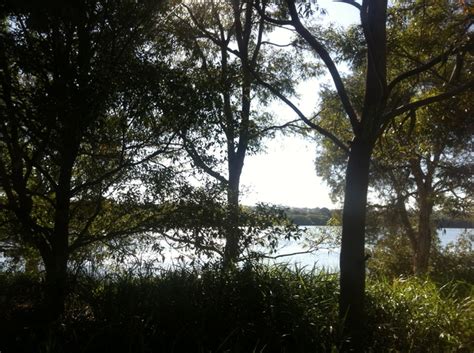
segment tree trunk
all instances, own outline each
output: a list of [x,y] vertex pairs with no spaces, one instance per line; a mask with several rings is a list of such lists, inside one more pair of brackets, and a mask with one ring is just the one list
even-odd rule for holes
[[428,200],[429,195],[420,196],[420,202],[418,231],[416,247],[414,250],[413,269],[415,275],[425,275],[428,271],[430,253],[432,241],[431,220],[432,206],[430,200]]
[[360,351],[363,343],[363,336],[365,323],[364,310],[365,272],[365,231],[367,196],[370,158],[372,149],[370,144],[356,137],[352,144],[350,152],[346,175],[345,197],[344,202],[340,262],[340,291],[339,314],[344,323],[343,335],[345,339],[349,339],[343,351]]
[[[45,293],[44,304],[46,312],[45,317],[50,324],[55,321],[64,313],[64,304],[67,293],[67,267],[69,255],[68,239],[69,237],[69,208],[70,204],[69,193],[69,187],[57,193],[57,200],[55,220],[55,228],[50,239],[50,250],[42,254],[45,266]],[[69,186],[68,182],[65,186]]]
[[46,273],[45,280],[44,294],[45,296],[43,305],[45,310],[44,317],[48,323],[54,323],[64,312],[64,306],[67,293],[67,263],[68,261],[67,252],[63,251],[56,251],[46,258],[44,260]]
[[43,257],[45,265],[46,274],[45,283],[45,306],[48,311],[46,316],[51,324],[58,319],[64,312],[64,306],[67,293],[67,268],[69,256],[69,229],[70,215],[72,170],[79,146],[79,141],[74,139],[72,135],[65,134],[65,147],[62,154],[63,158],[56,193],[56,200],[54,222],[54,229],[49,240],[50,250]]
[[431,221],[431,217],[433,209],[433,190],[432,181],[434,169],[439,160],[441,153],[440,149],[435,155],[432,162],[429,162],[425,172],[422,167],[420,157],[415,157],[409,160],[412,173],[416,182],[417,190],[418,218],[418,231],[416,235],[416,243],[413,249],[413,271],[415,275],[423,275],[428,272],[429,260],[432,240]]
[[230,178],[227,193],[227,204],[226,235],[225,233],[226,241],[224,252],[223,265],[224,269],[229,269],[233,268],[237,261],[240,254],[240,250],[239,243],[240,239],[239,218],[239,181],[235,178]]

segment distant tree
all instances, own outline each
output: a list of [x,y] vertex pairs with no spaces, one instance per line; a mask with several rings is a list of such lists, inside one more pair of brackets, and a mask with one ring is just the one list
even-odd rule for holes
[[296,224],[301,225],[326,225],[332,216],[332,212],[326,208],[315,208],[311,209],[305,208],[289,208],[285,210],[285,211],[289,219],[293,220]]

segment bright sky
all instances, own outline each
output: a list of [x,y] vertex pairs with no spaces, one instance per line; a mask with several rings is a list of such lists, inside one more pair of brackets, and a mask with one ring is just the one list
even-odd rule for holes
[[[247,157],[242,175],[243,195],[241,200],[243,204],[250,205],[260,202],[264,202],[295,207],[325,207],[332,208],[341,206],[333,204],[329,197],[329,191],[323,180],[316,175],[314,164],[316,149],[314,142],[293,136],[280,137],[268,142],[266,153]],[[328,11],[324,21],[333,22],[337,25],[347,25],[358,21],[358,13],[356,9],[349,5],[328,0],[318,0],[318,4]],[[301,84],[299,107],[304,113],[308,114],[315,110],[317,101],[318,82],[312,81]],[[278,112],[278,120],[283,121],[293,120],[297,117],[292,111],[281,104],[276,104],[272,110]],[[327,78],[322,79],[327,82]]]

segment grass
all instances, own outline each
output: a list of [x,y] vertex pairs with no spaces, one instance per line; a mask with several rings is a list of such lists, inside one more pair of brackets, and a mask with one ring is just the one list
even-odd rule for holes
[[[464,297],[457,295],[459,286],[467,287],[467,283],[449,283],[440,288],[433,282],[427,279],[423,280],[415,277],[405,279],[401,278],[391,281],[380,279],[369,282],[367,290],[368,294],[367,306],[370,318],[368,332],[372,332],[371,346],[382,349],[388,352],[474,352],[474,301],[472,295]],[[473,288],[470,284],[471,292]]]
[[[282,266],[248,265],[238,271],[225,273],[217,269],[198,270],[192,269],[167,270],[155,275],[115,275],[80,278],[68,301],[66,315],[53,334],[46,335],[46,340],[35,320],[34,309],[41,288],[37,279],[22,276],[0,275],[0,309],[9,320],[0,322],[0,348],[1,352],[67,352],[246,352],[337,352],[340,342],[337,312],[338,284],[337,275],[314,270]],[[472,284],[463,283],[463,291],[456,290],[454,282],[441,287],[428,280],[424,281],[414,278],[389,280],[380,278],[367,281],[367,352],[474,352]]]

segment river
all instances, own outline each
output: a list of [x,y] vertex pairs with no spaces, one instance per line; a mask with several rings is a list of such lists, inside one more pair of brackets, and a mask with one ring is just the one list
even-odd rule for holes
[[[339,270],[339,248],[329,241],[324,242],[318,246],[318,249],[308,252],[308,243],[300,240],[282,241],[277,251],[270,256],[274,257],[262,260],[267,263],[276,263],[309,268],[315,267],[324,268],[332,272]],[[113,271],[118,269],[137,270],[176,267],[185,264],[190,264],[193,258],[189,252],[181,252],[168,245],[163,241],[159,241],[163,248],[160,253],[151,250],[149,246],[137,246],[134,256],[122,257],[118,260],[111,259],[105,260],[105,267]],[[450,243],[456,242],[462,234],[467,234],[471,241],[471,250],[474,239],[474,229],[454,228],[438,229],[438,235],[442,247],[446,247]],[[340,231],[341,227],[313,226],[304,227],[307,231],[309,239],[315,239],[322,234],[331,239],[336,239]],[[93,262],[87,261],[85,265],[88,270],[96,271],[100,268],[105,269],[100,264],[98,269]],[[5,264],[6,259],[0,253],[0,267]],[[204,264],[209,261],[207,258],[201,258],[197,263]],[[260,248],[255,250],[266,252],[265,249]]]
[[[311,267],[316,266],[321,268],[325,268],[331,271],[339,271],[339,248],[335,247],[326,247],[310,253],[302,254],[278,258],[272,261],[276,263],[287,263],[293,265]],[[437,234],[440,240],[441,246],[445,247],[449,244],[457,241],[462,234],[466,233],[470,238],[472,243],[474,236],[474,229],[454,228],[442,228],[437,230]],[[294,242],[287,242],[286,246],[281,249],[277,252],[277,255],[281,255],[287,253],[293,253],[300,252],[305,250],[303,246],[297,242],[293,241]],[[318,233],[322,229],[326,229],[326,227],[310,226],[308,228],[310,232]]]
[[[310,268],[314,267],[324,268],[331,272],[337,272],[339,269],[339,248],[332,242],[324,242],[319,245],[318,249],[308,252],[308,243],[300,240],[282,241],[277,251],[269,256],[273,256],[262,261],[269,263],[287,264],[290,266],[294,266]],[[124,262],[129,264],[134,261],[137,267],[139,267],[146,263],[150,264],[153,263],[153,267],[172,267],[179,266],[190,263],[192,258],[189,253],[177,251],[168,245],[164,245],[162,252],[158,256],[146,249],[131,261],[128,260]],[[474,229],[455,228],[437,229],[440,242],[442,247],[446,247],[450,243],[457,241],[462,234],[466,233],[471,238],[471,246],[474,239]],[[308,238],[318,238],[319,235],[323,234],[331,239],[335,239],[340,233],[341,227],[315,226],[307,226]],[[196,262],[204,265],[209,259],[203,258]],[[265,250],[260,247],[254,250],[260,251]]]

